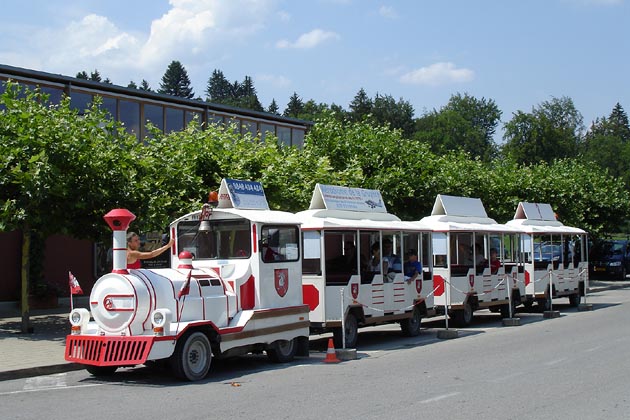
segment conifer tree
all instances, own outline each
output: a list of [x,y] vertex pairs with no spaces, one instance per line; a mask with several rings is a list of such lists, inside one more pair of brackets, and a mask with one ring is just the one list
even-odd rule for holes
[[162,78],[158,92],[159,93],[171,95],[191,99],[195,96],[186,70],[182,64],[178,61],[174,60],[169,65],[165,73]]

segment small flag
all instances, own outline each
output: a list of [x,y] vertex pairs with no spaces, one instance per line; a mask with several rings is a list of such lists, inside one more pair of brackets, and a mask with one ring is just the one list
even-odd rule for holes
[[74,275],[70,272],[69,273],[69,284],[70,290],[72,295],[79,294],[79,295],[83,294],[83,292],[78,281]]
[[190,291],[190,283],[192,270],[189,270],[188,276],[180,289],[178,295],[178,299],[179,299],[183,296],[188,295]]

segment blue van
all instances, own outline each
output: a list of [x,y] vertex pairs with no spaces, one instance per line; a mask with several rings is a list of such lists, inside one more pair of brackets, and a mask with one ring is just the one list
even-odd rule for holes
[[625,280],[626,276],[630,270],[630,240],[603,240],[595,242],[591,248],[589,255],[589,274],[590,278],[612,278],[620,280]]

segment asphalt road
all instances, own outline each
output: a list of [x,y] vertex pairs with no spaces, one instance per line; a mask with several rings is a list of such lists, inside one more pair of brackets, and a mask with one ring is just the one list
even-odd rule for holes
[[[618,289],[591,295],[592,312],[579,312],[565,304],[554,304],[563,314],[560,318],[544,319],[541,314],[520,314],[522,325],[518,327],[502,327],[498,315],[480,311],[473,326],[460,332],[460,337],[453,340],[437,340],[436,330],[443,327],[443,320],[423,321],[424,330],[419,338],[402,338],[396,326],[384,326],[361,331],[358,348],[359,359],[339,364],[323,364],[321,354],[285,365],[272,365],[261,355],[214,363],[209,378],[197,383],[176,382],[167,370],[143,367],[121,370],[109,380],[96,379],[82,371],[10,381],[0,382],[0,405],[3,419],[65,419],[78,416],[91,419],[131,418],[190,419],[230,418],[289,419],[379,419],[424,418],[473,419],[483,418],[528,419],[628,419],[630,412],[630,290]],[[312,340],[312,350],[325,350],[327,339]]]

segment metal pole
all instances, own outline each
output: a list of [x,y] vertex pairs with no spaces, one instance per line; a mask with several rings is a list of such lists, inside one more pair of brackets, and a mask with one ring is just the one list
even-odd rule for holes
[[[449,291],[447,288],[447,283],[448,283],[446,279],[444,279],[444,298],[445,296],[444,311],[446,331],[449,327],[448,324],[448,309]],[[450,283],[448,285],[450,288]]]
[[342,349],[346,349],[345,328],[345,316],[344,295],[344,288],[341,288],[340,292],[341,298],[341,327],[342,345]]
[[549,270],[549,294],[550,306],[549,310],[552,311],[553,309],[553,278],[552,280],[553,275],[552,270]]
[[509,314],[510,319],[514,318],[513,317],[512,300],[511,296],[512,294],[512,285],[510,281],[508,280],[508,276],[506,273],[504,279],[506,281],[508,293]]

